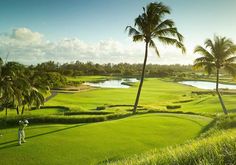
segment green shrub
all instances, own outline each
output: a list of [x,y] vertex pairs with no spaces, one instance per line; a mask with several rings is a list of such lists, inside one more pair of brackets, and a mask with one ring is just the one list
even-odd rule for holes
[[77,111],[73,112],[69,111],[70,112],[66,112],[63,114],[67,116],[76,115],[104,115],[111,114],[111,112],[96,111],[81,111],[75,112]]
[[174,103],[187,103],[193,101],[193,99],[186,99],[188,100],[184,100],[173,102]]
[[123,82],[120,84],[128,86],[133,86],[135,84],[131,82]]
[[[66,110],[70,110],[70,108],[65,106],[40,106],[40,109],[44,109],[57,108]],[[31,110],[36,110],[37,108],[36,107],[32,107]]]
[[99,106],[95,109],[98,110],[105,110],[107,108],[104,106]]
[[176,109],[181,108],[181,105],[167,105],[166,108],[169,109]]
[[[18,125],[18,121],[24,119],[30,120],[29,121],[29,123],[32,124],[43,124],[47,123],[52,124],[52,123],[69,124],[88,123],[96,122],[100,122],[108,120],[121,118],[129,116],[129,114],[114,114],[107,112],[103,112],[102,111],[103,115],[89,116],[89,115],[85,117],[85,116],[80,117],[82,116],[64,115],[66,116],[60,115],[52,115],[44,116],[34,115],[14,116],[10,116],[6,118],[5,117],[1,117],[0,120],[0,128],[14,127]],[[75,112],[69,112],[72,113],[77,113]]]

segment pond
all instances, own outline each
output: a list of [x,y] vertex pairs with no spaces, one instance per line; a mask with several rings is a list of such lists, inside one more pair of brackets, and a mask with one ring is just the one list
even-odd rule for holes
[[87,82],[83,84],[91,86],[93,87],[108,88],[128,88],[131,86],[123,84],[124,83],[129,83],[131,82],[132,83],[140,81],[135,78],[123,78],[125,79],[115,80],[109,80],[101,82],[95,83],[91,83]]
[[[202,89],[208,89],[212,90],[216,88],[216,83],[212,82],[202,81],[183,81],[179,82],[179,83],[192,86]],[[219,88],[228,89],[236,89],[236,85],[225,84],[219,83]]]

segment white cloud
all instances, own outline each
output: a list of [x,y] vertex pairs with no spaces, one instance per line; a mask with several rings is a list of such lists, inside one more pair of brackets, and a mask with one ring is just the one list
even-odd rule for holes
[[[121,62],[134,63],[142,63],[144,55],[144,43],[132,43],[124,44],[118,41],[111,39],[100,41],[96,43],[87,43],[83,41],[78,38],[65,38],[58,41],[54,42],[47,41],[41,33],[35,32],[27,28],[19,28],[14,30],[9,34],[0,35],[0,57],[4,58],[8,51],[10,54],[8,60],[12,60],[20,62],[27,64],[34,64],[51,60],[62,63],[75,61],[77,60],[85,62],[90,61],[97,63],[117,63]],[[194,56],[188,55],[183,56],[179,51],[171,47],[161,46],[157,48],[160,48],[161,58],[158,58],[152,50],[150,51],[149,56],[148,63],[170,64],[174,64],[178,63],[183,64],[188,64],[193,62]]]
[[43,35],[37,32],[32,32],[30,29],[26,28],[17,28],[19,29],[15,29],[12,31],[11,38],[25,42],[40,43],[41,43],[43,39]]

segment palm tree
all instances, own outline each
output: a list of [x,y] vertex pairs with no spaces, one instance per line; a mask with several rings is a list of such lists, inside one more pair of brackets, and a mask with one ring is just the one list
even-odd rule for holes
[[42,94],[37,90],[39,89],[37,89],[33,87],[32,86],[30,93],[30,105],[34,105],[37,107],[35,108],[40,108],[40,106],[44,104],[44,98],[43,94]]
[[145,43],[145,54],[142,71],[140,82],[135,102],[134,106],[133,113],[136,113],[136,111],[140,96],[144,78],[146,64],[147,60],[148,52],[148,47],[152,47],[155,51],[158,56],[160,56],[158,49],[154,41],[154,39],[156,39],[162,43],[170,45],[174,45],[178,48],[182,49],[183,54],[185,52],[185,48],[183,44],[183,37],[178,31],[173,21],[169,19],[163,19],[166,14],[170,14],[170,7],[166,6],[161,3],[158,3],[154,2],[156,3],[151,3],[146,6],[146,8],[143,8],[143,13],[136,18],[135,21],[134,27],[130,26],[127,26],[126,29],[128,32],[129,36],[132,36],[134,42],[140,41],[144,41]]
[[13,81],[13,77],[15,77],[15,73],[9,68],[9,65],[3,63],[2,59],[0,57],[0,100],[3,106],[4,108],[5,106],[6,117],[8,113],[8,109],[12,102],[13,94],[14,96],[14,91],[13,87],[14,87]]
[[226,114],[228,113],[225,106],[222,98],[218,88],[219,86],[219,74],[221,69],[223,69],[229,73],[233,75],[235,75],[236,71],[236,54],[235,56],[236,50],[236,46],[231,40],[224,37],[215,36],[213,41],[209,39],[208,38],[205,42],[205,49],[201,46],[197,46],[193,52],[198,53],[202,55],[202,57],[197,58],[194,62],[194,68],[198,69],[203,68],[209,75],[214,71],[216,71],[216,91],[224,113]]
[[19,106],[23,105],[22,104],[23,98],[23,91],[29,89],[30,87],[30,85],[24,73],[25,71],[25,66],[17,62],[8,62],[7,64],[6,62],[6,67],[14,73],[14,76],[11,76],[12,85],[13,93],[11,97],[12,99],[13,106],[17,108],[16,109],[17,114],[19,114]]

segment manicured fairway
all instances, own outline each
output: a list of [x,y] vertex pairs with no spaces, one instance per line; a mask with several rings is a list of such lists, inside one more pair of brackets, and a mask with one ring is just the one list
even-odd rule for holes
[[[165,110],[167,105],[181,105],[181,108],[176,110],[188,111],[193,112],[202,112],[217,113],[222,112],[221,106],[217,96],[207,95],[200,95],[192,94],[192,91],[199,91],[200,89],[193,87],[185,85],[180,84],[176,82],[166,81],[162,79],[152,78],[145,79],[139,104],[148,108],[153,109],[151,108]],[[134,102],[138,87],[136,82],[136,85],[130,88],[126,89],[97,89],[70,94],[63,94],[62,92],[45,104],[48,105],[60,105],[67,106],[74,110],[89,110],[96,109],[97,106],[110,105],[117,105],[126,104],[130,105],[134,104]],[[223,95],[223,97],[225,104],[229,111],[235,111],[236,109],[235,98],[236,100],[236,95]],[[186,100],[190,100],[190,102],[185,102]]]
[[[99,106],[106,104],[110,105],[123,104],[133,104],[137,91],[137,83],[136,86],[132,87],[128,89],[97,89],[71,94],[62,94],[64,93],[59,94],[48,102],[47,101],[46,105],[59,105],[63,104],[64,106],[68,106],[72,108],[79,109],[87,110],[94,109]],[[145,80],[142,92],[140,99],[140,104],[151,107],[153,106],[156,107],[161,106],[167,104],[182,98],[182,95],[188,95],[192,90],[197,89],[192,87],[182,85],[177,83],[164,81],[155,78],[151,78]]]
[[172,145],[183,143],[199,135],[203,127],[207,125],[212,120],[209,118],[191,115],[163,114],[148,114],[144,115],[138,115],[118,120],[109,121],[100,123],[69,125],[56,124],[54,125],[43,125],[29,126],[26,130],[28,142],[21,146],[17,146],[16,136],[17,134],[17,129],[13,128],[2,132],[6,134],[0,138],[0,156],[1,154],[0,164],[15,164],[66,164],[96,164],[104,162],[106,160],[116,160],[133,154],[137,154],[155,148],[161,148]]

